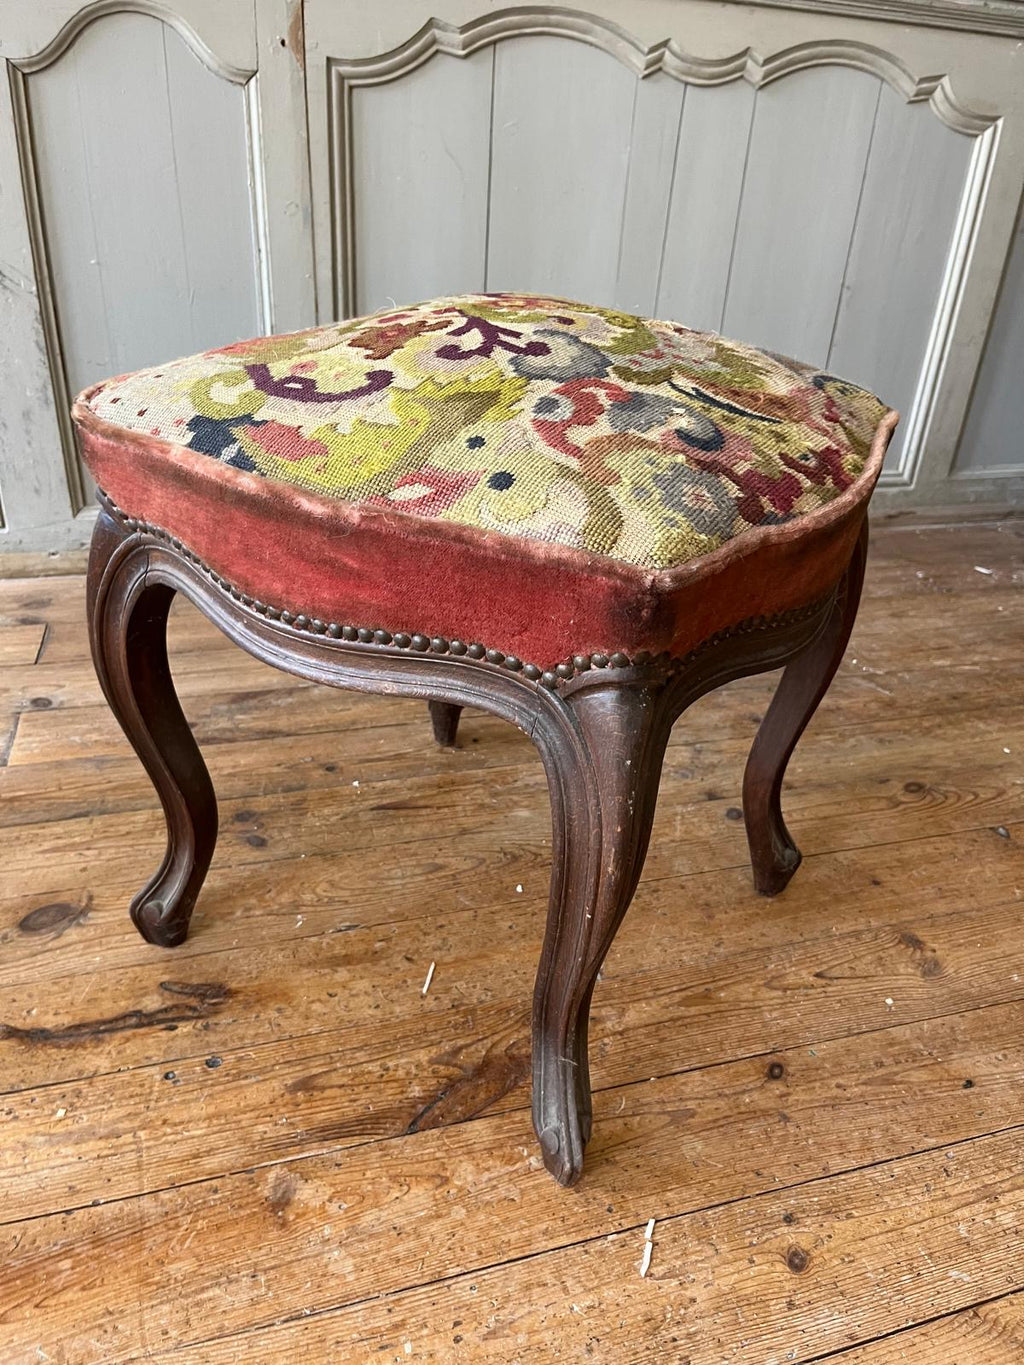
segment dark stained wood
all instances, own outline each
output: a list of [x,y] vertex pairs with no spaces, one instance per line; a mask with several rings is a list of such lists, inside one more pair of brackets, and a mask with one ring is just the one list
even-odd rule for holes
[[868,526],[866,520],[852,559],[827,622],[817,639],[786,665],[774,697],[754,741],[744,774],[743,808],[755,887],[762,895],[775,896],[785,889],[800,863],[801,855],[787,828],[780,805],[785,769],[804,731],[826,693],[843,658],[856,619],[867,560]]
[[218,831],[217,805],[211,780],[176,695],[166,649],[167,616],[175,591],[169,583],[149,582],[146,556],[131,554],[131,542],[106,509],[101,508],[93,535],[88,578],[87,611],[94,662],[105,697],[147,771],[161,799],[168,828],[167,850],[158,871],[130,905],[132,920],[146,941],[170,948],[184,941],[193,907],[212,858]]
[[[856,637],[814,726],[844,731],[851,725],[982,710],[991,713],[1019,701],[1024,692],[1024,670],[1013,587],[991,588],[989,580],[969,570],[981,589],[977,594],[944,585],[927,592],[913,573],[907,594],[885,597],[887,611],[859,616]],[[241,739],[287,740],[361,725],[369,703],[357,694],[319,688],[246,657],[182,598],[170,612],[169,635],[178,694],[185,701],[201,745],[232,744]],[[123,737],[98,690],[88,655],[79,655],[72,628],[81,636],[81,589],[68,593],[79,621],[48,629],[41,664],[5,668],[0,674],[0,705],[11,704],[22,714],[12,764],[123,753]],[[684,732],[699,740],[731,735],[748,739],[771,692],[771,680],[756,676],[730,684],[729,697],[750,699],[750,712],[722,703],[720,694],[693,708],[672,742]],[[398,701],[376,714],[375,725],[411,722],[420,708]],[[978,674],[984,669],[999,675],[1003,686],[981,693]],[[937,652],[933,616],[941,611],[940,643],[958,646]],[[88,704],[91,715],[78,717],[71,711]],[[41,696],[49,705],[36,709],[31,702]]]
[[[53,980],[35,978],[0,990],[5,1090],[60,1084],[242,1048],[293,1040],[295,1056],[335,1048],[353,1069],[376,1066],[384,1038],[415,1028],[408,1056],[390,1061],[390,1076],[410,1075],[406,1111],[415,1114],[423,1087],[442,1089],[449,1065],[473,1075],[495,1027],[525,1019],[541,908],[536,902],[515,915],[496,906],[488,915],[450,914],[391,924],[370,924],[245,950],[238,941],[218,952],[180,953],[171,978],[158,954],[137,965]],[[700,939],[695,930],[673,934],[681,893],[702,907],[700,886],[671,886],[657,901],[642,901],[642,927],[624,926],[596,993],[593,1056],[597,1084],[627,1083],[763,1051],[767,1045],[790,1046],[1017,998],[1022,978],[1012,955],[1024,929],[1024,911],[1010,899],[977,910],[967,923],[959,913],[905,918],[903,905],[880,899],[876,913],[881,922],[843,933],[822,922],[821,903],[841,897],[842,875],[821,885],[810,910],[817,913],[818,933],[800,941],[802,918],[782,919],[752,948],[743,943],[740,915],[726,943],[691,962],[685,948]],[[64,940],[91,939],[79,904],[66,901]],[[426,999],[418,994],[430,959],[439,962],[439,973]],[[290,914],[285,922],[299,935],[307,927]],[[508,947],[515,933],[528,945],[516,953]],[[651,964],[651,941],[659,943],[660,966]],[[740,877],[728,881],[742,908]],[[957,871],[952,857],[938,872]]]
[[[623,1162],[635,1197],[679,1209],[736,1197],[757,1182],[754,1167],[785,1183],[870,1161],[881,1130],[891,1130],[890,1153],[928,1147],[938,1123],[947,1142],[1017,1123],[1024,1080],[1024,1006],[999,963],[1022,933],[1020,911],[990,949],[972,952],[961,928],[944,925],[920,959],[957,978],[957,986],[939,995],[892,972],[900,947],[877,936],[835,949],[832,959],[808,950],[763,965],[749,955],[706,975],[683,971],[628,978],[613,1008],[597,1009],[592,1023],[594,1100],[601,1122],[588,1155],[592,1214],[604,1215],[599,1194],[625,1196]],[[529,1010],[517,999],[423,1013],[410,1006],[399,1017],[286,1039],[246,1039],[243,1019],[218,1027],[227,1002],[208,991],[164,996],[165,1019],[193,1020],[202,1051],[167,1049],[159,1062],[104,1073],[62,1085],[38,1080],[4,1098],[6,1143],[0,1154],[0,1223],[172,1187],[297,1157],[361,1148],[364,1155],[344,1159],[390,1168],[397,1183],[412,1155],[403,1140],[386,1149],[372,1141],[436,1131],[439,1153],[457,1124],[489,1117],[472,1140],[473,1185],[487,1186],[488,1140],[494,1144],[491,1172],[532,1171],[537,1161],[521,1150],[529,1105]],[[837,976],[828,1007],[815,1002],[815,963]],[[432,1195],[422,1191],[405,1216],[411,1226],[429,1226]],[[720,1002],[703,1037],[699,1012],[701,996]],[[879,990],[896,991],[900,1009],[887,1009]],[[827,1106],[842,1099],[844,1120],[835,1125]],[[673,1011],[656,1044],[648,1044],[667,1008]],[[181,1112],[201,1113],[201,1119],[183,1130]],[[144,1168],[131,1159],[140,1142],[147,1153]],[[516,1255],[539,1249],[533,1241],[521,1240]],[[520,1237],[538,1232],[526,1215]],[[117,1060],[117,1037],[108,1035],[111,1060]],[[716,1143],[731,1154],[717,1166]],[[533,1175],[522,1197],[537,1196]],[[457,1216],[472,1217],[465,1198]],[[869,1048],[859,1033],[875,1030]],[[611,1230],[602,1215],[592,1228]],[[741,1097],[727,1115],[729,1095]]]
[[454,748],[456,743],[459,720],[463,707],[441,701],[433,700],[428,703],[434,737],[437,744],[444,748]]
[[[695,700],[726,682],[787,664],[810,650],[835,617],[837,596],[843,600],[840,632],[850,633],[863,568],[864,540],[856,550],[851,593],[844,582],[775,618],[746,619],[738,603],[736,624],[705,641],[684,659],[589,655],[545,673],[484,645],[313,620],[257,602],[231,588],[167,533],[126,517],[102,497],[89,564],[87,605],[94,662],[107,701],[158,789],[167,824],[167,851],[159,870],[131,903],[132,920],[147,941],[167,948],[182,943],[218,837],[213,785],[174,691],[166,650],[167,615],[175,592],[183,593],[228,636],[257,658],[309,680],[360,691],[428,698],[437,739],[453,741],[461,707],[472,703],[526,730],[538,748],[547,776],[554,832],[548,921],[534,993],[533,1052],[534,1124],[548,1170],[564,1186],[579,1180],[592,1125],[586,1028],[595,979],[636,889],[650,838],[664,752],[673,724]],[[766,877],[761,855],[774,836],[761,826],[782,820],[776,802],[751,805],[746,819],[759,883]],[[799,688],[795,703],[784,680],[775,714],[785,716],[794,735],[782,759],[782,767],[814,708]],[[835,670],[833,663],[813,699],[816,704]]]

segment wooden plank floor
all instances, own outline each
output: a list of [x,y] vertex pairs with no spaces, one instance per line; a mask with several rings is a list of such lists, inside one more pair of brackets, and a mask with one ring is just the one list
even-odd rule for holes
[[[528,740],[500,722],[469,713],[455,753],[433,748],[424,706],[317,690],[247,659],[183,604],[172,616],[175,676],[221,797],[221,842],[186,946],[160,951],[135,936],[125,906],[158,861],[164,833],[154,793],[101,700],[88,657],[80,576],[0,583],[0,1365],[100,1365],[154,1359],[177,1365],[390,1361],[776,1363],[834,1360],[840,1365],[1020,1365],[1024,1341],[1024,522],[923,530],[889,525],[876,533],[862,613],[842,671],[791,765],[785,808],[806,860],[787,894],[770,903],[751,893],[739,807],[742,761],[775,679],[749,679],[697,704],[672,737],[648,868],[594,998],[595,1133],[581,1185],[561,1191],[542,1169],[529,1126],[528,1003],[545,907],[550,830],[543,774]],[[638,1275],[648,1218],[657,1218],[650,1274]]]

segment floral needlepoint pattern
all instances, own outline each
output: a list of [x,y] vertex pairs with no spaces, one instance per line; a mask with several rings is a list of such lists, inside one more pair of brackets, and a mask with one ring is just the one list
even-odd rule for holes
[[255,474],[328,497],[577,548],[654,570],[673,567],[710,552],[748,529],[806,515],[830,501],[860,475],[885,406],[868,392],[810,367],[676,324],[548,297],[495,294],[442,299],[294,334],[243,342],[112,381],[91,394],[97,416]]

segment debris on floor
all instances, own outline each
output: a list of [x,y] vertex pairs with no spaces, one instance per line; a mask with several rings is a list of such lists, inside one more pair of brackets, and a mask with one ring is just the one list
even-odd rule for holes
[[641,1277],[646,1277],[649,1269],[653,1252],[653,1235],[656,1223],[656,1219],[652,1217],[646,1225],[645,1234],[644,1250],[639,1272]]

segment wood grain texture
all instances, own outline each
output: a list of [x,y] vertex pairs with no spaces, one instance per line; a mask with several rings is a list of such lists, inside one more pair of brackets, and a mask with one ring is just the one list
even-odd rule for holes
[[[1014,527],[877,532],[858,624],[831,694],[792,759],[784,800],[806,861],[786,893],[768,904],[751,892],[739,807],[745,741],[771,698],[772,678],[749,679],[697,704],[671,737],[648,869],[595,989],[591,1035],[596,1128],[584,1182],[566,1194],[543,1172],[530,1135],[526,996],[541,932],[549,845],[543,779],[527,739],[498,721],[467,710],[453,751],[436,750],[422,702],[346,698],[241,662],[191,609],[170,614],[171,665],[222,798],[221,839],[188,944],[168,954],[127,932],[125,912],[163,837],[152,789],[104,715],[86,669],[80,579],[0,583],[0,648],[23,660],[4,671],[0,718],[30,737],[17,763],[0,767],[4,862],[0,877],[0,1360],[102,1365],[152,1356],[180,1365],[323,1360],[687,1360],[693,1365],[836,1361],[836,1365],[1009,1365],[1021,1351],[1020,1173],[1024,903],[1020,538]],[[651,1272],[638,1277],[645,1222],[658,1218]],[[36,665],[14,632],[34,631]]]
[[[412,966],[390,1006],[368,997],[364,1006],[373,1026],[336,1027],[278,1040],[265,1025],[302,1007],[297,999],[258,993],[258,982],[179,981],[145,998],[144,1018],[112,1015],[104,1039],[103,1020],[51,1044],[25,1038],[22,1051],[39,1064],[26,1088],[8,1092],[1,1101],[9,1143],[0,1159],[0,1223],[178,1185],[258,1165],[448,1126],[477,1116],[518,1113],[519,1119],[493,1123],[491,1155],[521,1129],[529,1103],[529,1022],[522,998],[493,998],[476,1005],[452,983],[453,962],[441,938],[438,982],[442,1005],[428,1009],[417,1000]],[[935,1124],[947,1083],[950,1113],[1007,1127],[1017,1121],[1024,1064],[1020,1058],[1021,990],[1004,964],[1021,932],[1021,919],[1004,908],[985,927],[998,926],[991,948],[977,951],[951,923],[921,925],[927,941],[912,932],[864,935],[758,960],[742,953],[704,970],[647,972],[630,960],[615,962],[615,1004],[609,987],[598,992],[592,1025],[592,1071],[598,1127],[592,1148],[602,1189],[623,1134],[599,1126],[657,1080],[658,1155],[633,1153],[634,1167],[664,1165],[667,1179],[685,1135],[665,1136],[662,1122],[670,1093],[691,1091],[690,1072],[732,1090],[723,1066],[749,1079],[781,1064],[789,1082],[763,1095],[771,1122],[803,1105],[816,1114],[823,1098],[803,1092],[821,1057],[834,1057],[836,1080],[864,1066],[862,1113],[855,1113],[851,1078],[845,1117],[867,1143],[887,1123],[908,1142],[907,1126]],[[48,1075],[44,1053],[104,1042],[110,1070],[62,1084]],[[182,1037],[177,1052],[164,1041],[160,1060],[132,1066],[132,1048],[117,1049],[132,1026],[156,1036],[174,1020]],[[344,969],[331,976],[310,969],[308,1019],[331,1009],[330,989],[347,981]],[[835,1169],[858,1164],[852,1130],[831,1132]],[[897,1049],[906,1046],[922,1058],[920,1074],[909,1075]],[[202,1114],[202,1125],[182,1132],[178,1119],[194,1105]],[[144,1174],[130,1158],[135,1141],[145,1141],[148,1159]],[[247,1104],[255,1119],[239,1129],[237,1114]],[[758,1139],[748,1150],[756,1166],[765,1158]],[[687,1118],[684,1147],[701,1139]],[[757,1127],[748,1107],[731,1121]],[[929,1090],[931,1102],[919,1110],[917,1087]],[[260,1014],[246,1034],[246,1008]],[[967,1077],[979,1095],[959,1094]],[[737,1179],[736,1158],[721,1168]],[[355,1009],[358,990],[343,991]],[[929,990],[929,974],[946,980]],[[289,973],[299,965],[286,954]]]
[[[638,1276],[646,1218],[661,1208],[657,1183],[641,1185],[622,1209],[614,1182],[581,1198],[595,1207],[600,1233],[580,1239],[583,1208],[539,1210],[553,1248],[509,1266],[481,1266],[453,1208],[450,1233],[431,1220],[412,1275],[464,1265],[452,1278],[378,1296],[408,1242],[400,1209],[387,1207],[373,1251],[344,1237],[346,1212],[369,1208],[411,1186],[443,1191],[438,1200],[453,1207],[478,1175],[471,1154],[421,1163],[409,1152],[401,1186],[368,1185],[343,1170],[266,1170],[247,1178],[219,1219],[194,1187],[170,1197],[192,1205],[174,1218],[163,1199],[127,1211],[108,1206],[98,1246],[125,1240],[138,1252],[136,1298],[146,1313],[110,1314],[92,1268],[70,1262],[48,1296],[50,1318],[67,1324],[68,1344],[97,1342],[111,1363],[148,1348],[149,1334],[203,1342],[195,1319],[216,1313],[215,1338],[164,1358],[208,1365],[236,1360],[240,1342],[230,1329],[241,1321],[260,1325],[245,1337],[247,1359],[258,1364],[298,1356],[401,1362],[406,1340],[427,1360],[556,1361],[601,1344],[607,1360],[639,1362],[661,1354],[707,1365],[726,1359],[767,1362],[820,1360],[825,1352],[1006,1292],[1020,1280],[1005,1257],[1024,1210],[1024,1181],[1016,1159],[1021,1130],[1017,1129],[789,1187],[768,1188],[746,1199],[659,1219],[651,1274]],[[495,1171],[487,1152],[476,1157],[492,1179],[475,1191],[486,1208],[490,1247],[501,1255],[528,1203],[521,1164]],[[52,1238],[82,1235],[91,1216],[78,1213],[70,1220],[21,1224],[16,1254],[31,1268]],[[249,1225],[263,1252],[246,1267],[237,1264],[230,1234]],[[219,1278],[213,1285],[188,1278],[205,1251]],[[27,1344],[55,1339],[36,1319],[18,1335]],[[332,1289],[340,1284],[358,1299],[331,1312]],[[202,1207],[204,1236],[192,1236]],[[185,1271],[177,1252],[193,1250]],[[24,1295],[15,1273],[7,1286]],[[615,1214],[631,1225],[616,1232]]]
[[[240,821],[233,840],[218,853],[218,865],[224,868],[266,864],[298,856],[291,840],[295,828],[307,825],[305,856],[329,855],[342,837],[353,854],[366,857],[385,840],[406,857],[422,854],[437,837],[439,820],[446,821],[445,834],[467,840],[467,850],[501,837],[509,851],[547,839],[546,783],[531,754],[523,753],[523,767],[502,777],[500,792],[489,772],[456,771],[442,781],[412,774],[391,780],[371,774],[331,783],[338,796],[327,808],[321,790],[266,792],[250,769],[234,776],[236,811],[255,809],[256,822]],[[918,776],[904,776],[907,765],[898,761],[879,769],[874,781],[866,775],[848,804],[829,800],[810,779],[794,791],[788,807],[795,826],[809,832],[815,852],[836,852],[901,838],[912,839],[1012,823],[1024,818],[1024,790],[1004,773],[979,773],[976,788],[962,786],[951,768],[956,758],[946,750],[947,766],[933,786],[920,778],[921,758],[911,768]],[[91,878],[101,878],[104,860],[115,854],[119,841],[131,842],[126,867],[152,856],[159,842],[150,805],[140,790],[132,802],[111,801],[111,814],[80,813],[77,819],[22,824],[8,852],[5,881],[8,894],[30,892],[37,867],[62,847]],[[729,828],[735,818],[724,813],[738,805],[742,753],[739,744],[733,752],[735,804],[723,793],[710,802],[696,797],[689,824],[681,818],[670,826],[676,844],[652,851],[653,867],[695,871],[739,865],[743,858],[742,830]],[[1002,740],[1020,744],[1020,712],[986,729],[994,767],[1002,768]],[[669,773],[667,795],[674,796],[678,785],[690,790],[685,763],[676,779]],[[414,750],[402,766],[415,769]],[[258,824],[260,843],[247,839]],[[336,757],[339,741],[323,758]],[[857,737],[868,747],[869,734],[860,732]]]
[[922,1327],[901,1332],[848,1352],[842,1359],[845,1365],[934,1365],[938,1362],[964,1361],[974,1365],[1016,1365],[1024,1352],[1024,1294],[1010,1293],[977,1306],[941,1318]]
[[45,637],[45,624],[30,621],[25,624],[14,624],[6,625],[0,629],[0,661],[4,666],[6,674],[8,668],[20,665],[33,665],[38,656]]
[[[684,657],[595,653],[548,671],[481,645],[332,625],[273,609],[233,589],[166,531],[131,519],[103,496],[92,539],[86,589],[90,647],[103,695],[157,790],[165,820],[166,843],[161,863],[129,905],[132,921],[146,942],[162,947],[181,946],[215,849],[219,823],[213,784],[175,692],[167,651],[167,620],[174,595],[180,593],[250,655],[303,679],[372,695],[422,697],[455,713],[468,703],[517,726],[536,746],[546,778],[552,833],[549,904],[534,993],[532,1036],[533,1124],[546,1167],[560,1185],[573,1186],[580,1178],[593,1122],[587,1032],[594,985],[639,881],[651,834],[665,749],[673,726],[693,703],[727,683],[809,658],[802,672],[822,678],[815,701],[824,693],[839,657],[822,669],[816,641],[841,621],[844,644],[859,598],[867,536],[865,517],[870,488],[854,511],[855,544],[844,551],[840,578],[808,579],[785,611],[749,618],[759,599],[743,595]],[[775,805],[747,801],[743,811],[756,885],[781,890],[783,870],[770,850],[782,816]],[[788,686],[787,673],[766,721],[773,734],[791,731],[794,744],[814,708]],[[754,765],[781,782],[793,743]],[[788,837],[786,879],[801,855]],[[755,547],[748,571],[755,580],[764,567]],[[435,967],[432,962],[422,992],[425,996]]]

